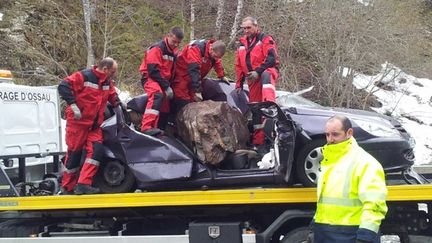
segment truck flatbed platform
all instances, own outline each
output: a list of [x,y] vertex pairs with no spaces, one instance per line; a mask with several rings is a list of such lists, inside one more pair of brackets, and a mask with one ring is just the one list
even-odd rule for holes
[[[37,196],[31,197],[16,197],[0,198],[0,211],[15,210],[19,211],[26,210],[54,210],[106,208],[145,207],[178,206],[236,205],[249,204],[281,204],[312,203],[316,202],[316,188],[249,188],[247,189],[213,190],[177,191],[129,193],[86,195]],[[432,185],[397,185],[388,187],[389,192],[387,201],[414,201],[419,202],[432,200]]]

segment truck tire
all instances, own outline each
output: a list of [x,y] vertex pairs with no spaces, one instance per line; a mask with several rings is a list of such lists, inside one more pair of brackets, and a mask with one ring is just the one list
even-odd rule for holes
[[129,167],[123,163],[117,160],[110,159],[103,162],[100,167],[98,172],[95,178],[94,184],[104,193],[118,193],[131,192],[135,190],[136,185],[135,178]]
[[309,227],[299,227],[301,228],[297,228],[289,232],[282,238],[281,243],[308,243],[307,238],[310,230]]
[[0,223],[0,238],[26,237],[28,237],[32,235],[36,235],[42,231],[40,231],[41,229],[40,222],[36,222],[33,220],[19,220],[13,219],[15,220],[8,220]]
[[321,148],[326,142],[322,139],[317,139],[311,141],[302,148],[298,154],[295,161],[295,168],[296,176],[301,183],[306,187],[315,187],[317,184],[317,180],[320,167],[320,163],[322,159],[322,155]]

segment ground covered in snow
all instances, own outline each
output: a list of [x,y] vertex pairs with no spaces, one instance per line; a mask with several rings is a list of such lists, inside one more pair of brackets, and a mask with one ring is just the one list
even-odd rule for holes
[[414,150],[416,158],[416,164],[432,164],[432,84],[432,80],[423,78],[417,78],[404,72],[398,68],[387,63],[382,65],[382,69],[380,73],[374,76],[369,76],[361,74],[357,74],[354,79],[354,84],[358,89],[363,89],[367,92],[372,92],[375,97],[382,103],[382,107],[376,108],[371,108],[382,114],[390,115],[400,121],[403,126],[414,138],[416,142]]

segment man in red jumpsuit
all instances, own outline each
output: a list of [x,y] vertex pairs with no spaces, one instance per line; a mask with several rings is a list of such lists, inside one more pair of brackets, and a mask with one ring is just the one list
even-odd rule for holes
[[148,96],[146,107],[142,120],[141,129],[142,132],[150,135],[155,135],[160,133],[160,128],[164,128],[164,121],[159,122],[160,114],[161,112],[167,114],[169,111],[169,100],[174,95],[170,85],[174,75],[174,66],[177,56],[178,48],[184,36],[182,29],[178,27],[174,27],[166,37],[162,40],[148,48],[146,52],[142,63],[139,69],[142,75],[142,79],[141,79],[144,90]]
[[195,101],[195,93],[201,93],[201,80],[209,73],[212,68],[214,68],[217,74],[218,78],[223,79],[226,81],[224,75],[224,71],[221,60],[222,57],[225,53],[226,47],[223,41],[207,40],[203,39],[193,41],[183,49],[179,55],[175,65],[176,65],[175,71],[176,71],[175,77],[171,85],[174,93],[174,100],[176,104],[176,110],[179,110],[188,103]]
[[[245,36],[240,38],[240,45],[236,52],[236,56],[235,67],[237,79],[236,86],[237,89],[242,89],[246,80],[249,87],[249,102],[275,101],[275,91],[276,81],[278,77],[278,71],[277,67],[279,63],[278,58],[276,44],[272,36],[264,34],[260,31],[256,19],[252,17],[247,17],[242,21],[242,26]],[[265,135],[263,129],[263,124],[264,120],[258,115],[254,114],[253,119],[254,131],[252,140],[252,144],[261,149],[265,143]]]
[[[104,112],[108,101],[114,106],[121,104],[118,98],[112,79],[117,71],[117,62],[111,58],[104,58],[99,64],[91,69],[87,69],[76,72],[62,80],[58,87],[59,94],[67,103],[67,107],[65,111],[66,123],[66,143],[68,147],[67,153],[64,162],[65,169],[63,173],[62,184],[62,192],[65,194],[89,194],[98,193],[99,189],[92,186],[93,178],[97,171],[103,155],[102,144],[103,136],[100,126],[104,118]],[[85,155],[85,159],[80,171],[81,160]]]

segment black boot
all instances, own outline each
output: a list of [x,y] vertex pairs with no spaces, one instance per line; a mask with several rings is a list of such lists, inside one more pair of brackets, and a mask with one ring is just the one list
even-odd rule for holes
[[76,195],[89,194],[96,194],[100,193],[100,189],[95,187],[93,187],[89,185],[81,184],[77,184],[74,188],[74,192]]
[[149,129],[143,132],[143,133],[147,135],[154,136],[162,135],[163,131],[157,128],[152,128],[150,129]]
[[64,188],[62,188],[60,192],[59,191],[58,195],[74,195],[74,191],[73,190],[69,191]]

